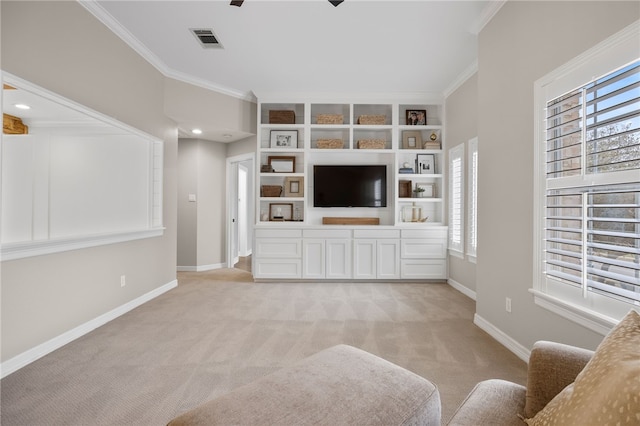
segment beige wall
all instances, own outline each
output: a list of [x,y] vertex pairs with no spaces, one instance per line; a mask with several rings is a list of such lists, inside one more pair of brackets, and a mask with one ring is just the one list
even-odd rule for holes
[[[196,254],[197,244],[197,211],[198,204],[197,199],[198,185],[197,187],[198,141],[194,139],[179,139],[178,144],[178,184],[177,207],[177,263],[178,267],[195,267],[197,264]],[[188,198],[189,194],[196,194],[196,202],[190,202]]]
[[[477,98],[478,83],[477,72],[468,79],[447,98],[445,106],[446,128],[446,150],[465,143],[465,165],[468,160],[468,141],[477,136],[477,117],[478,113]],[[474,292],[476,288],[476,264],[469,261],[467,256],[463,259],[453,256],[449,256],[449,278]],[[466,232],[468,221],[467,208],[468,198],[465,199],[464,223]],[[470,180],[465,166],[465,183],[468,189]]]
[[[165,117],[163,109],[164,77],[76,2],[19,2],[1,1],[2,67],[8,72],[149,133],[165,141],[164,162],[164,236],[12,261],[3,262],[1,275],[2,285],[2,357],[3,362],[126,303],[175,280],[176,253],[177,131],[175,124]],[[127,275],[127,286],[120,288],[120,275]]]
[[[477,270],[477,314],[528,349],[538,339],[554,340],[593,348],[602,340],[601,336],[536,306],[528,290],[532,287],[533,259],[533,157],[534,153],[533,86],[535,81],[628,25],[640,17],[638,2],[571,2],[519,1],[506,3],[479,35],[478,100],[479,174],[479,246]],[[505,312],[505,297],[512,297],[512,314]]]
[[218,266],[226,260],[226,207],[226,148],[224,143],[204,141],[198,141],[198,174],[197,181],[198,189],[197,242],[197,266],[206,266],[213,265]]
[[252,136],[245,139],[236,142],[230,143],[226,145],[226,154],[227,158],[249,153],[255,153],[257,144],[257,136]]

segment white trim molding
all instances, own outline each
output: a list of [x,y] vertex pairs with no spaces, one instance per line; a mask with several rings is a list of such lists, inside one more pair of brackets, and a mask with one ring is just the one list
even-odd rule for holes
[[468,288],[455,280],[451,279],[453,278],[448,278],[447,283],[452,287],[465,295],[475,301],[476,299],[476,292]]
[[474,324],[483,330],[517,356],[525,362],[528,363],[531,351],[523,346],[501,330],[477,314],[474,314]]
[[177,279],[170,282],[147,293],[70,330],[14,357],[0,364],[0,378],[3,378],[33,362],[92,331],[155,298],[178,286]]

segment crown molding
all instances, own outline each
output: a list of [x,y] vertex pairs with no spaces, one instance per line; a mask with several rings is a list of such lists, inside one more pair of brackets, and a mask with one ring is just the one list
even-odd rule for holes
[[456,78],[453,82],[448,88],[444,90],[443,94],[445,99],[446,99],[461,86],[471,77],[478,71],[478,64],[477,59],[460,74]]
[[481,32],[482,29],[486,26],[502,7],[506,4],[507,0],[490,0],[487,4],[483,9],[480,15],[472,24],[469,28],[469,30],[472,34],[477,35]]
[[213,83],[175,70],[170,67],[142,43],[128,30],[123,26],[105,9],[95,0],[77,0],[77,2],[115,34],[137,53],[159,71],[163,76],[174,79],[243,100],[255,102],[255,97],[251,92],[247,93],[219,85]]

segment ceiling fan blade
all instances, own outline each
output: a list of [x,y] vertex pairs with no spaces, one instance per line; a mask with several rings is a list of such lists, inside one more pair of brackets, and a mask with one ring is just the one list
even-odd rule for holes
[[235,6],[239,7],[242,6],[244,0],[232,0],[230,3],[231,6]]
[[345,0],[329,0],[330,3],[335,7],[336,7],[344,1]]

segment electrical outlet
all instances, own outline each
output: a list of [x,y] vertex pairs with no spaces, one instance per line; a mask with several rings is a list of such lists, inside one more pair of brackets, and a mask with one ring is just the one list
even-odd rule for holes
[[505,308],[508,313],[511,313],[511,298],[507,297],[506,300]]
[[121,287],[125,287],[126,285],[126,277],[125,275],[121,275],[120,280]]

